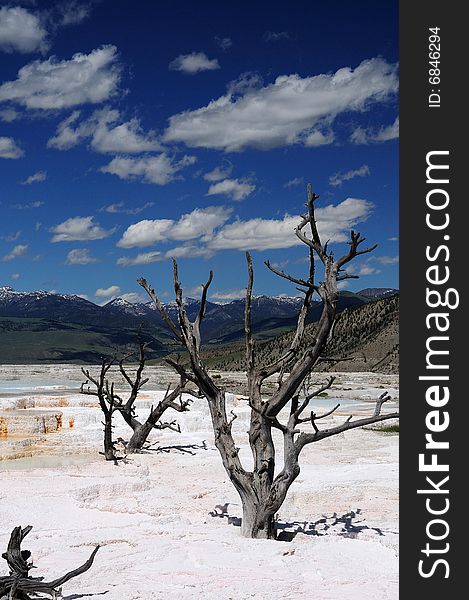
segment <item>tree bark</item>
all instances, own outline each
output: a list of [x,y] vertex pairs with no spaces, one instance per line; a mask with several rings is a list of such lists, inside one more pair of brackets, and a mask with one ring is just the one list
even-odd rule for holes
[[105,412],[104,433],[104,453],[106,461],[116,461],[115,449],[114,448],[112,432],[112,411]]
[[137,453],[141,452],[142,448],[154,426],[148,420],[144,423],[139,425],[135,428],[131,437],[126,447],[127,453]]

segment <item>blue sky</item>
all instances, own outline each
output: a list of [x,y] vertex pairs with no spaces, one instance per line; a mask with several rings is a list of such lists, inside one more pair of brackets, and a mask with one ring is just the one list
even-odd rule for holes
[[79,294],[101,304],[118,294],[135,301],[139,292],[136,277],[146,276],[165,298],[171,298],[171,256],[178,256],[185,293],[193,296],[211,268],[215,271],[211,300],[225,301],[242,295],[246,279],[244,250],[252,250],[255,263],[255,293],[296,295],[296,291],[262,266],[265,258],[298,276],[306,269],[304,246],[296,244],[293,228],[304,205],[308,181],[321,197],[317,204],[319,227],[341,252],[351,227],[360,230],[379,249],[355,262],[349,270],[361,278],[347,281],[350,291],[368,287],[398,287],[398,3],[393,1],[321,2],[161,2],[120,0],[39,2],[0,2],[0,283],[21,290],[43,289]]

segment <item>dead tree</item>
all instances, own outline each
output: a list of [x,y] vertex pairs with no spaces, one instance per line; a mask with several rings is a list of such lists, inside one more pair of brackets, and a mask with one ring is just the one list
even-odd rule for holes
[[[82,372],[86,378],[85,382],[81,384],[80,392],[86,395],[97,396],[100,407],[104,417],[104,455],[106,460],[117,462],[118,458],[116,453],[115,444],[113,440],[113,413],[117,410],[112,399],[112,394],[113,384],[109,385],[109,381],[107,377],[107,373],[114,363],[114,359],[107,361],[103,357],[100,372],[98,377],[91,376],[89,369],[81,368]],[[95,389],[91,389],[90,382],[92,383]]]
[[[136,417],[135,404],[141,389],[149,380],[143,376],[146,362],[145,350],[148,344],[141,342],[139,346],[139,362],[133,378],[124,365],[125,361],[130,358],[132,354],[127,355],[119,361],[119,371],[131,390],[125,400],[122,395],[117,393],[115,387],[115,382],[110,382],[107,373],[114,361],[103,361],[99,378],[93,378],[87,370],[81,369],[88,381],[80,387],[82,393],[97,396],[105,417],[105,455],[108,460],[115,460],[115,453],[107,458],[106,448],[110,446],[114,452],[114,445],[112,441],[112,419],[114,412],[118,411],[124,420],[134,432],[126,445],[126,453],[135,453],[141,451],[152,429],[169,429],[180,432],[180,428],[175,420],[165,422],[161,421],[163,414],[169,409],[181,412],[189,411],[190,399],[183,400],[182,396],[183,392],[192,395],[197,395],[187,388],[187,380],[181,376],[179,384],[171,391],[168,385],[164,398],[151,408],[147,419],[143,422]],[[87,382],[91,381],[96,389],[84,388]]]
[[[332,377],[319,389],[311,391],[306,384],[310,373],[322,358],[322,353],[333,331],[338,295],[337,282],[353,277],[342,269],[356,257],[372,251],[377,245],[361,250],[364,240],[359,233],[351,232],[348,251],[338,259],[321,239],[316,225],[315,202],[319,196],[312,193],[309,185],[307,211],[296,228],[294,233],[307,247],[309,255],[309,271],[306,278],[293,277],[266,262],[266,266],[277,275],[294,283],[304,295],[293,339],[290,346],[283,356],[267,365],[257,364],[251,321],[253,271],[251,255],[247,252],[248,281],[245,306],[245,338],[249,405],[251,409],[249,439],[254,465],[252,471],[246,470],[242,465],[232,433],[232,425],[235,415],[228,416],[224,391],[214,382],[201,358],[200,351],[201,342],[200,327],[205,311],[207,292],[213,277],[212,271],[202,290],[200,309],[194,322],[190,321],[186,312],[178,272],[177,262],[173,259],[173,274],[179,326],[169,316],[154,291],[144,278],[138,282],[147,292],[175,337],[185,346],[189,354],[190,368],[170,360],[166,360],[181,376],[195,384],[208,401],[215,438],[215,444],[220,453],[225,470],[240,496],[243,508],[242,535],[253,538],[276,538],[275,515],[283,504],[288,490],[300,472],[299,455],[306,445],[354,428],[397,417],[399,413],[381,414],[382,404],[390,397],[384,396],[379,399],[373,416],[352,420],[351,416],[341,424],[322,429],[318,427],[319,420],[332,414],[339,406],[323,415],[316,415],[314,411],[305,416],[312,399],[332,385]],[[312,339],[304,346],[306,318],[315,292],[321,299],[324,305]],[[275,428],[283,434],[283,464],[276,475],[276,452],[272,432]],[[267,400],[261,392],[263,382],[272,375],[277,375],[277,388]],[[316,284],[315,269],[318,260],[324,271],[324,280]],[[305,429],[307,422],[311,430]]]
[[81,566],[50,582],[45,582],[43,577],[30,577],[29,572],[33,566],[32,562],[28,562],[32,552],[25,550],[21,550],[21,544],[26,535],[31,531],[32,527],[28,526],[24,528],[18,527],[13,528],[6,552],[1,555],[7,561],[10,572],[8,576],[0,577],[0,598],[6,597],[10,600],[31,600],[38,597],[37,594],[46,594],[54,599],[60,594],[62,585],[71,579],[87,571],[92,565],[100,545],[96,546],[88,560]]

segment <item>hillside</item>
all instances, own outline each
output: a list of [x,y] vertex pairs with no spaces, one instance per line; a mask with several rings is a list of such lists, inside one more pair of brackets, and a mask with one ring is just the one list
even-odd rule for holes
[[[18,292],[5,286],[0,291],[0,363],[9,364],[19,363],[66,362],[90,363],[99,362],[103,356],[121,355],[136,345],[139,334],[151,343],[149,357],[154,360],[182,350],[175,343],[161,317],[150,303],[130,303],[118,297],[101,306],[77,296],[40,291],[32,292]],[[354,361],[339,363],[338,368],[348,370],[370,369],[370,361],[383,361],[378,368],[395,370],[395,358],[397,339],[397,314],[392,313],[392,298],[386,298],[392,290],[378,288],[365,290],[359,293],[341,292],[336,309],[341,315],[335,332],[340,335],[340,341],[329,350],[337,355],[352,354]],[[223,304],[208,302],[202,328],[205,355],[211,366],[235,370],[242,368],[244,351],[244,298]],[[302,298],[278,296],[258,296],[253,298],[253,333],[259,345],[259,357],[276,356],[289,342]],[[315,321],[319,318],[322,308],[321,302],[315,302],[309,310],[307,335],[313,334]],[[199,301],[187,298],[186,309],[190,319],[195,319],[199,309]],[[164,305],[173,319],[178,320],[175,302]],[[384,328],[393,326],[389,319],[395,323],[393,334]],[[386,355],[382,354],[382,348],[387,348]],[[390,310],[393,315],[385,317]],[[394,340],[391,348],[389,340]],[[375,299],[384,296],[382,300]]]
[[[346,359],[340,362],[324,363],[320,366],[320,370],[363,371],[373,371],[397,373],[399,365],[398,313],[399,309],[399,295],[373,301],[351,308],[347,308],[339,314],[334,332],[334,336],[327,348],[325,356]],[[244,345],[238,340],[236,343],[204,351],[204,357],[211,368],[226,370],[245,370]],[[257,352],[259,363],[264,364],[281,356],[290,345],[293,333],[289,331],[271,340],[258,343]],[[315,322],[306,326],[305,343],[314,336]]]
[[[38,319],[7,317],[0,317],[0,364],[76,363],[88,364],[101,362],[102,358],[121,354],[135,348],[138,339],[136,330],[83,325],[72,323],[64,323],[43,319]],[[153,359],[167,353],[168,349],[152,336],[144,333],[140,337],[150,343],[148,355]]]

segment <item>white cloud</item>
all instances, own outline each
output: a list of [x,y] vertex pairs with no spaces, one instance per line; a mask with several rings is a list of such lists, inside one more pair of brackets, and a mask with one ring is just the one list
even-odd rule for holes
[[14,234],[12,234],[5,236],[0,236],[0,240],[1,239],[7,242],[12,242],[18,240],[21,235],[22,231],[21,230],[17,230]]
[[346,172],[339,172],[334,175],[329,177],[329,184],[335,187],[341,186],[344,181],[350,180],[356,177],[364,177],[370,175],[370,168],[366,164],[355,170],[350,170]]
[[289,188],[298,186],[304,184],[304,178],[302,177],[297,177],[290,180],[284,184],[284,188]]
[[78,120],[80,112],[76,111],[58,125],[56,135],[48,140],[47,146],[53,148],[61,150],[67,150],[77,145],[85,139],[90,139],[91,149],[101,153],[124,153],[131,154],[159,150],[160,146],[153,131],[146,133],[142,130],[140,122],[137,118],[133,118],[129,121],[120,123],[120,111],[107,108],[103,108],[94,112],[90,118],[84,120],[73,129],[72,125]]
[[223,224],[228,220],[231,210],[224,207],[218,207],[212,206],[202,209],[198,208],[194,209],[191,213],[183,214],[178,221],[166,219],[152,220],[144,220],[129,226],[117,244],[121,248],[143,247],[167,240],[178,240],[185,241],[205,236],[211,235],[215,229]]
[[334,140],[334,134],[331,129],[324,132],[318,129],[312,131],[305,137],[304,141],[304,145],[308,147],[318,147],[332,144]]
[[399,136],[399,117],[397,117],[394,122],[390,125],[386,127],[382,127],[375,136],[375,140],[378,142],[382,142],[398,138]]
[[0,102],[5,101],[15,102],[24,106],[29,109],[49,110],[54,109],[63,109],[87,103],[95,104],[105,101],[116,93],[120,77],[120,69],[117,62],[117,50],[115,46],[106,45],[92,51],[88,54],[77,53],[69,60],[59,60],[53,56],[44,61],[33,61],[20,69],[16,80],[3,83],[0,87]]
[[79,24],[91,15],[91,7],[89,4],[80,2],[75,0],[71,0],[67,2],[62,2],[55,7],[58,14],[60,26],[64,26],[75,25]]
[[129,208],[125,208],[125,202],[118,202],[99,208],[100,212],[105,212],[113,214],[123,214],[134,215],[138,214],[151,207],[156,203],[153,202],[147,202],[143,205],[138,207]]
[[85,241],[102,239],[110,236],[115,230],[104,230],[99,224],[95,224],[92,216],[85,217],[76,217],[70,218],[49,230],[55,234],[51,241],[54,242]]
[[363,145],[388,141],[399,137],[399,118],[398,116],[390,126],[381,127],[378,131],[371,128],[365,128],[357,127],[352,133],[350,139],[353,143]]
[[195,74],[202,71],[215,70],[220,68],[220,66],[217,59],[210,60],[204,52],[192,52],[191,54],[181,55],[175,58],[169,65],[170,70],[180,71],[189,74]]
[[65,264],[70,265],[85,265],[97,262],[97,259],[91,256],[89,249],[72,249],[68,254],[66,259]]
[[10,53],[14,52],[27,53],[39,51],[46,51],[48,46],[47,41],[47,33],[38,17],[22,7],[7,6],[0,8],[0,49],[6,52]]
[[213,184],[209,188],[207,195],[224,195],[228,196],[234,200],[239,201],[243,200],[251,194],[255,190],[256,186],[248,181],[246,180],[230,179],[226,179]]
[[220,181],[229,177],[232,171],[233,167],[231,163],[227,163],[215,168],[211,171],[204,174],[203,178],[207,181],[211,182],[215,182]]
[[1,120],[8,123],[12,122],[18,118],[19,114],[16,110],[9,108],[1,110],[0,111],[0,120]]
[[266,149],[303,142],[313,146],[332,141],[331,134],[324,133],[323,129],[331,124],[337,115],[350,111],[362,111],[372,104],[385,102],[398,91],[398,79],[396,67],[379,58],[363,61],[355,70],[345,66],[333,74],[324,74],[302,78],[297,74],[280,76],[271,84],[259,89],[248,89],[243,96],[237,96],[231,89],[225,95],[196,110],[189,110],[172,116],[164,136],[165,141],[182,142],[189,146],[222,149],[226,151],[239,151],[249,147]]
[[25,180],[21,182],[24,185],[31,185],[31,184],[45,181],[47,177],[47,173],[44,171],[37,171],[32,175],[28,176]]
[[19,210],[25,210],[38,208],[43,207],[45,203],[42,201],[34,201],[32,202],[23,204],[21,203],[16,204],[12,205],[12,208]]
[[399,262],[399,256],[380,256],[378,257],[374,257],[374,259],[378,262],[383,265],[389,265],[398,264]]
[[380,272],[380,270],[367,264],[360,266],[356,272],[358,276],[364,276],[381,273]]
[[214,39],[218,46],[224,51],[228,50],[233,44],[231,38],[227,37],[222,38],[215,35]]
[[121,290],[119,286],[115,285],[111,285],[111,286],[105,289],[103,288],[98,288],[95,293],[95,296],[99,298],[107,298],[112,296],[116,297],[115,296],[120,293]]
[[[294,230],[298,224],[300,217],[287,215],[282,219],[269,219],[255,218],[244,221],[238,220],[220,229],[207,245],[209,249],[218,251],[226,249],[249,250],[261,250],[291,247],[303,243],[294,235]],[[324,241],[328,239],[332,242],[344,242],[348,240],[349,232],[357,223],[366,219],[369,215],[373,205],[367,200],[348,198],[339,204],[316,209],[318,228]]]
[[389,236],[388,241],[399,241],[399,237],[397,236],[392,236],[394,237],[390,237]]
[[132,292],[128,293],[120,294],[120,298],[130,303],[145,303],[147,302],[147,298],[142,295],[139,294],[134,292]]
[[176,173],[186,167],[195,163],[197,158],[190,156],[185,156],[178,162],[164,153],[154,156],[146,156],[138,158],[116,157],[106,166],[100,167],[102,172],[116,175],[122,179],[140,179],[146,182],[160,185],[164,185],[174,180]]
[[0,158],[9,159],[18,159],[24,155],[24,151],[18,146],[13,138],[9,137],[0,137]]
[[117,260],[117,264],[125,267],[146,264],[150,264],[159,261],[163,260],[165,258],[165,254],[158,251],[152,251],[154,252],[141,253],[134,257],[122,257]]
[[20,279],[21,275],[18,273],[12,273],[10,277],[11,279],[15,281],[19,279]]
[[7,262],[14,260],[21,257],[25,256],[28,250],[28,245],[26,244],[18,244],[7,254],[2,257],[2,261]]
[[237,289],[239,290],[234,290],[220,291],[215,293],[211,295],[211,300],[222,300],[220,301],[239,299],[246,297],[246,289]]
[[173,248],[167,251],[165,257],[168,258],[184,258],[182,257],[191,258],[201,257],[204,258],[209,258],[216,253],[208,247],[196,246],[192,244],[184,244],[184,245]]

